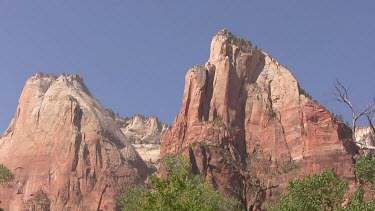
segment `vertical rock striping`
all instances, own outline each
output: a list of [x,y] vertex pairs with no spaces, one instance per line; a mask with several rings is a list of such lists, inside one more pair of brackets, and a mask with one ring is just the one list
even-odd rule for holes
[[324,169],[334,168],[339,175],[353,181],[352,158],[357,152],[357,148],[352,144],[343,142],[344,138],[350,137],[351,131],[347,126],[339,122],[322,106],[301,94],[299,84],[290,71],[261,50],[251,47],[250,43],[245,44],[226,30],[222,30],[212,39],[209,61],[204,65],[196,65],[186,73],[184,93],[181,110],[175,120],[172,128],[163,135],[161,146],[161,156],[180,154],[189,156],[194,168],[223,193],[232,196],[238,196],[249,209],[263,209],[265,204],[285,191],[290,179],[320,172]]
[[16,113],[7,130],[0,138],[0,162],[13,171],[16,177],[10,188],[0,189],[0,196],[1,206],[6,210],[28,210],[32,207],[43,210],[117,210],[117,196],[125,185],[143,182],[148,173],[148,168],[138,154],[127,140],[115,122],[108,113],[90,93],[79,76],[73,75],[56,77],[51,75],[37,74],[28,80],[21,95]]

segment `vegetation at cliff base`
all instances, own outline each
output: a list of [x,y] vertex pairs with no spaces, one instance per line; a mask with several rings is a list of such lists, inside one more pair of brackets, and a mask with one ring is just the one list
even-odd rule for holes
[[174,158],[170,157],[163,159],[162,164],[169,175],[165,178],[160,178],[155,175],[151,176],[150,181],[152,188],[148,189],[140,187],[127,187],[119,200],[119,204],[123,210],[146,211],[221,211],[238,210],[239,203],[232,199],[228,199],[221,196],[219,192],[214,190],[211,185],[203,182],[202,178],[191,173],[191,165],[181,156]]
[[[289,189],[287,193],[281,196],[279,200],[269,209],[272,211],[329,211],[333,210],[340,211],[371,211],[375,210],[375,201],[364,202],[364,190],[362,186],[359,186],[356,191],[352,193],[348,201],[346,202],[347,191],[349,190],[348,183],[345,179],[339,178],[333,170],[326,170],[319,174],[308,176],[300,179],[289,181]],[[373,164],[365,163],[360,158],[360,162],[356,164],[355,169],[364,169],[364,178],[368,178],[369,169],[375,167]],[[362,167],[357,167],[358,164]]]
[[333,170],[327,170],[320,174],[312,176],[308,176],[304,178],[290,181],[289,184],[289,191],[285,194],[281,196],[280,201],[270,210],[291,211],[301,211],[306,210],[313,211],[332,210],[340,206],[344,201],[344,195],[348,189],[348,184],[345,180],[338,177]]
[[359,158],[354,166],[355,171],[359,179],[365,183],[369,184],[373,190],[374,188],[375,190],[375,159],[364,156]]

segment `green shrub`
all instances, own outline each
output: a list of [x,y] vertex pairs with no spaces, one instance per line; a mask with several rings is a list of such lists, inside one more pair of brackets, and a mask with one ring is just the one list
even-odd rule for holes
[[223,118],[221,116],[217,116],[215,117],[213,123],[214,121],[214,125],[222,126],[223,124]]
[[228,41],[231,45],[232,44],[236,45],[240,47],[251,48],[252,46],[252,42],[245,39],[237,37],[233,34],[225,29],[224,29],[220,31],[220,33],[227,36],[228,37]]
[[1,164],[0,165],[0,185],[3,185],[9,182],[14,179],[14,174],[5,166]]
[[344,196],[348,188],[348,183],[346,180],[339,178],[333,170],[327,170],[319,174],[312,176],[308,176],[301,179],[293,180],[289,182],[289,189],[287,193],[281,196],[280,200],[271,208],[271,210],[280,211],[318,211],[333,210],[340,207],[344,200]]
[[[8,185],[6,184],[14,179],[14,175],[7,167],[2,164],[0,164],[0,189],[2,185],[3,186]],[[0,211],[4,211],[1,207],[0,210]]]
[[141,187],[127,187],[119,200],[119,204],[123,210],[144,211],[195,211],[238,210],[238,203],[234,200],[224,198],[208,184],[203,182],[202,178],[191,173],[191,165],[181,156],[174,158],[168,157],[162,161],[164,167],[168,175],[166,178],[160,178],[153,174],[150,179],[152,188],[151,191]]
[[375,201],[370,201],[366,203],[363,200],[364,190],[361,186],[357,188],[357,189],[351,196],[349,200],[349,202],[346,207],[339,208],[336,210],[343,211],[374,211],[375,209]]
[[[360,186],[350,197],[347,204],[343,206],[343,203],[348,190],[348,183],[345,179],[339,178],[333,170],[325,170],[320,174],[309,176],[300,179],[289,181],[289,189],[287,193],[281,196],[277,202],[269,209],[272,211],[329,211],[333,210],[338,211],[371,211],[375,210],[375,201],[364,202],[364,189]],[[356,164],[356,171],[365,172],[359,177],[363,178],[367,178],[366,181],[373,181],[373,176],[368,167],[368,160],[363,158],[359,160],[360,162]]]
[[311,95],[305,90],[304,89],[299,87],[299,93],[300,95],[304,95],[306,97],[310,99],[313,99]]
[[355,171],[358,176],[359,179],[366,183],[370,184],[373,189],[375,189],[375,160],[365,156],[362,156],[357,160],[355,165],[354,166]]

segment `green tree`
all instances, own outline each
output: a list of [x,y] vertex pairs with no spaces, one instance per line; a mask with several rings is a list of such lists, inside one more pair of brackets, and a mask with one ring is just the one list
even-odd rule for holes
[[375,209],[375,201],[373,201],[373,200],[366,203],[363,201],[364,191],[363,187],[361,186],[357,188],[357,189],[351,196],[349,202],[346,207],[340,208],[339,208],[336,210],[343,211],[374,211]]
[[[375,189],[375,160],[365,156],[363,156],[358,159],[357,160],[354,166],[354,169],[359,179],[365,184],[369,184],[371,189]],[[371,211],[375,210],[375,203],[374,198],[368,202],[364,202],[364,194],[365,192],[362,186],[361,186],[357,188],[357,189],[351,196],[349,202],[345,208],[339,209],[341,211]]]
[[152,188],[151,190],[140,187],[127,187],[119,200],[119,204],[123,210],[146,211],[150,210],[155,211],[195,211],[238,210],[239,203],[232,199],[227,199],[223,197],[208,184],[204,183],[200,177],[192,174],[191,171],[191,165],[181,156],[172,159],[171,157],[164,159],[162,163],[168,175],[166,178],[160,178],[155,175],[151,176],[150,181]]
[[[373,200],[364,203],[364,190],[362,186],[359,186],[354,193],[353,192],[346,204],[344,203],[346,194],[348,190],[348,182],[344,179],[338,177],[333,170],[326,170],[319,174],[312,176],[308,176],[304,178],[290,181],[289,185],[289,189],[287,193],[281,196],[279,200],[270,208],[270,210],[281,211],[326,211],[330,210],[343,211],[371,211],[375,210],[375,201]],[[374,176],[375,162],[367,157],[362,157],[357,162],[354,167],[360,179],[367,183],[374,184]]]
[[355,165],[354,166],[355,171],[358,176],[359,179],[364,182],[370,184],[371,188],[374,189],[375,189],[375,159],[370,158],[365,156],[362,156],[357,160]]
[[293,180],[289,182],[289,189],[287,193],[281,196],[280,200],[271,208],[271,210],[280,211],[319,211],[334,210],[337,208],[341,207],[341,205],[344,201],[344,196],[348,188],[348,184],[346,180],[339,178],[333,170],[326,170],[319,174],[312,176],[308,176],[301,179]]

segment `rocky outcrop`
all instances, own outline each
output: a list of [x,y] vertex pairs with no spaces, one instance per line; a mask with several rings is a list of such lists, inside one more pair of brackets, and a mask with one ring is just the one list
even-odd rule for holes
[[162,123],[157,117],[151,117],[147,118],[140,115],[136,115],[131,118],[121,118],[117,115],[115,118],[121,130],[125,136],[127,140],[129,140],[142,158],[148,165],[156,167],[158,166],[160,157],[160,142],[162,133],[163,133],[169,129],[169,125]]
[[169,128],[169,126],[163,123],[156,117],[151,117],[147,118],[140,115],[135,115],[134,117],[121,120],[118,120],[119,125],[126,138],[133,144],[160,144],[161,134]]
[[22,93],[16,113],[7,130],[0,138],[0,162],[12,170],[15,176],[12,187],[0,189],[0,196],[1,206],[6,210],[32,210],[36,209],[45,210],[115,210],[117,206],[117,197],[122,188],[127,185],[143,182],[148,173],[148,168],[109,114],[90,93],[79,76],[73,75],[56,77],[52,75],[37,74],[28,80]]
[[172,129],[162,136],[161,151],[161,156],[183,154],[189,157],[195,171],[203,176],[223,193],[229,195],[239,197],[249,210],[262,209],[266,203],[284,192],[290,179],[320,172],[324,169],[334,168],[340,176],[354,180],[352,165],[353,155],[357,153],[357,148],[352,144],[342,140],[351,137],[351,129],[339,122],[322,106],[302,94],[303,92],[295,78],[290,71],[261,50],[252,47],[250,42],[237,38],[225,30],[221,30],[212,40],[209,61],[204,65],[198,65],[190,69],[186,75],[184,93],[181,111],[175,119]]
[[[375,146],[375,136],[370,126],[364,126],[362,127],[358,127],[355,131],[355,136],[357,141],[365,146]],[[375,154],[374,150],[368,150],[364,149],[363,151],[364,155],[373,157]],[[359,147],[361,147],[360,145]]]

